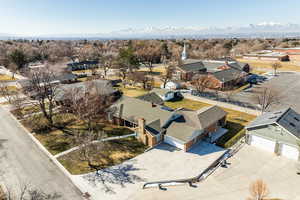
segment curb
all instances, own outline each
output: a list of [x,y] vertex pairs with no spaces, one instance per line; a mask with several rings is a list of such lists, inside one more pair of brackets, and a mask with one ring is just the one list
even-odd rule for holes
[[41,151],[47,155],[50,159],[63,173],[73,184],[81,193],[82,197],[86,191],[83,190],[80,185],[73,181],[72,176],[63,166],[46,148],[34,137],[32,133],[31,133],[19,122],[15,116],[8,111],[11,116],[25,132],[29,135],[30,139],[34,142]]

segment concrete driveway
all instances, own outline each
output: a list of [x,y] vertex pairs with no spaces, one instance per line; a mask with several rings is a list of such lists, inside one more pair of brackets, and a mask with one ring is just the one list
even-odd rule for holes
[[[101,172],[99,177],[95,179],[95,173],[82,176],[74,176],[74,180],[77,181],[84,186],[86,191],[100,199],[115,200],[121,200],[130,199],[138,193],[142,191],[142,187],[145,182],[179,179],[192,177],[198,175],[225,152],[225,150],[214,145],[203,142],[201,142],[188,152],[184,152],[166,144],[162,144],[151,150],[123,163],[122,165],[116,166]],[[153,191],[159,190],[156,187]]]
[[0,106],[0,177],[0,181],[5,183],[6,186],[13,192],[19,193],[20,188],[25,184],[29,184],[33,190],[33,188],[40,189],[48,193],[58,193],[62,197],[59,199],[68,200],[78,200],[82,199],[79,191],[65,175],[60,170],[55,164],[51,162],[47,156],[42,152],[38,148],[29,137],[22,127],[12,118],[9,112],[5,110]]
[[270,191],[270,197],[281,199],[296,200],[300,199],[300,192],[299,188],[300,182],[300,176],[296,174],[296,170],[295,168],[296,162],[282,157],[278,157],[268,152],[263,151],[251,146],[246,145],[233,157],[227,161],[230,163],[229,168],[219,168],[203,182],[196,185],[196,187],[190,187],[187,185],[182,186],[170,187],[165,191],[154,189],[139,190],[134,197],[133,195],[131,200],[140,200],[138,199],[151,200],[166,199],[179,200],[183,199],[188,200],[200,199],[205,200],[235,200],[246,199],[249,195],[249,186],[252,181],[259,179],[263,179],[267,184]]

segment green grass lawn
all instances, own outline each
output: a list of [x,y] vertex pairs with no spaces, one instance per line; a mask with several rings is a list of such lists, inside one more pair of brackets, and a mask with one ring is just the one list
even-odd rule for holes
[[[108,156],[108,158],[95,155],[94,160],[93,158],[95,164],[101,164],[102,168],[106,168],[112,166],[117,165],[127,160],[135,157],[138,155],[143,153],[147,148],[144,144],[139,141],[134,137],[125,138],[117,140],[109,141],[103,143],[103,147],[101,153]],[[61,157],[58,159],[65,168],[72,174],[79,174],[88,173],[94,170],[90,169],[86,161],[82,161],[78,151],[73,152]]]
[[[252,115],[242,112],[234,110],[223,108],[221,108],[228,112],[227,119],[227,123],[226,127],[229,131],[223,136],[218,140],[217,144],[223,147],[228,147],[227,142],[232,138],[238,134],[243,134],[242,131],[243,130],[245,125],[246,125],[250,122],[255,119],[256,116]],[[185,108],[193,110],[198,110],[202,108],[207,106],[211,106],[210,104],[202,103],[204,102],[195,101],[187,99],[182,99],[184,100],[173,102],[166,102],[165,105],[174,109],[179,108]]]

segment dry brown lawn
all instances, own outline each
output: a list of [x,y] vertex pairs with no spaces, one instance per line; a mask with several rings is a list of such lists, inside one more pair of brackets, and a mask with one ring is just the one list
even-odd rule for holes
[[[255,60],[237,59],[240,62],[248,63],[253,68],[254,72],[255,70],[260,71],[260,70],[265,71],[262,69],[272,69],[272,64],[276,62],[272,61],[267,61]],[[277,70],[292,71],[300,71],[300,65],[294,62],[288,61],[290,62],[280,62],[282,66],[283,67]]]

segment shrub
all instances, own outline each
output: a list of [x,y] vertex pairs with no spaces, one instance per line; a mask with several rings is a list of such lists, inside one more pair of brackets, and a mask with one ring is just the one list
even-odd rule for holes
[[224,148],[228,148],[232,146],[237,142],[244,136],[245,136],[246,132],[246,131],[247,130],[243,129],[240,131],[234,136],[224,144]]

